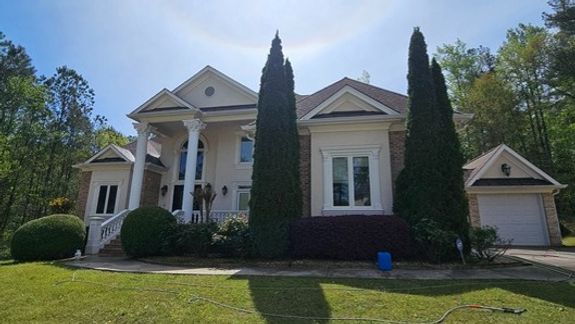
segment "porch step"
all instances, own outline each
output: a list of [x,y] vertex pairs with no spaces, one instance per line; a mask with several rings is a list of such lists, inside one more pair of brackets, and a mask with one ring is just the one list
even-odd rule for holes
[[126,255],[122,247],[120,237],[117,237],[104,246],[104,247],[98,254],[99,256],[114,257],[126,256]]

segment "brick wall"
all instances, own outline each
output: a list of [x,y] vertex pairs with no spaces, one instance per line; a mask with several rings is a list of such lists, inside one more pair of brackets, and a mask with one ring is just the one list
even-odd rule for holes
[[544,212],[545,210],[546,221],[549,235],[550,245],[557,246],[561,246],[561,236],[558,217],[555,202],[554,197],[552,193],[542,193]]
[[140,206],[158,206],[158,201],[160,193],[161,175],[155,172],[148,170],[144,170],[144,176],[141,197]]
[[474,227],[481,227],[480,217],[479,212],[478,201],[477,194],[467,194],[468,201],[469,207],[469,221],[471,226]]
[[395,131],[393,132],[389,132],[390,156],[391,164],[391,170],[393,182],[395,188],[395,181],[400,172],[404,167],[405,138],[406,131]]
[[90,187],[92,172],[90,171],[81,171],[79,178],[79,188],[78,195],[76,203],[76,213],[80,218],[84,219]]
[[300,177],[302,196],[302,217],[307,217],[311,216],[311,135],[299,135],[300,155]]

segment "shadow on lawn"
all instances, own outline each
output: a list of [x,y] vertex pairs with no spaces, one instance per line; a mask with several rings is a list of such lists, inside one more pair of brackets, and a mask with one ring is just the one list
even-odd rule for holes
[[[270,316],[265,314],[284,314],[324,318],[329,318],[331,315],[331,309],[320,286],[320,281],[312,280],[306,283],[302,290],[297,291],[281,289],[286,286],[285,278],[277,277],[247,277],[249,290],[255,307],[262,317],[264,317],[267,323],[286,323],[296,321],[296,319],[282,318],[274,316]],[[297,319],[298,323],[314,323],[323,321],[317,321]],[[279,289],[266,289],[269,287],[276,287]],[[298,283],[289,280],[294,286]]]
[[[575,307],[575,287],[566,282],[554,283],[539,281],[509,280],[480,280],[454,281],[375,279],[337,279],[303,278],[269,277],[251,277],[237,276],[230,279],[247,280],[250,294],[256,310],[265,318],[267,323],[284,323],[296,321],[296,319],[284,319],[264,314],[285,314],[325,318],[331,316],[331,307],[322,288],[321,284],[336,284],[341,288],[360,289],[372,291],[392,292],[398,294],[413,295],[429,297],[456,295],[490,289],[500,289],[516,294],[538,299],[571,308]],[[297,320],[296,322],[309,323],[318,321],[304,320]],[[498,306],[515,306],[519,307],[522,305],[494,305]]]

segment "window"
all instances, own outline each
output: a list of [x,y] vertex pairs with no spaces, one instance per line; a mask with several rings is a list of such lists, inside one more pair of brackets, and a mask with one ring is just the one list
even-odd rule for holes
[[249,163],[253,162],[253,152],[254,144],[253,140],[249,139],[250,138],[243,136],[245,137],[241,137],[240,144],[240,154],[239,162],[242,163]]
[[336,147],[322,148],[321,151],[323,157],[324,181],[324,195],[323,210],[347,210],[352,209],[367,210],[381,210],[381,202],[379,170],[379,157],[380,147],[376,145],[365,145],[356,147]]
[[96,209],[96,214],[114,214],[117,197],[118,189],[118,185],[100,185],[98,193]]
[[370,192],[369,159],[367,156],[349,156],[347,157],[335,157],[332,159],[333,185],[333,206],[351,206],[365,206],[371,206]]
[[245,211],[249,210],[250,193],[251,187],[252,186],[238,186],[236,198],[236,206],[237,210],[241,211]]
[[[204,153],[204,145],[201,139],[198,143],[197,157],[196,164],[195,180],[201,180],[203,175]],[[187,159],[188,144],[187,140],[182,146],[180,153],[179,174],[179,180],[184,180],[185,176],[186,163]]]

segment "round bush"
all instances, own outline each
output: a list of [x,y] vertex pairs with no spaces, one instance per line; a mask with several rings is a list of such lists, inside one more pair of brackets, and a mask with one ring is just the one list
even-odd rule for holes
[[30,221],[23,225],[14,233],[11,243],[11,252],[13,259],[21,261],[44,260],[52,260],[72,257],[77,249],[83,248],[86,233],[84,224],[80,218],[74,215],[56,214]]
[[168,211],[159,207],[141,207],[132,211],[126,216],[121,229],[121,240],[124,251],[131,256],[138,257],[159,255],[163,253],[169,244],[170,232],[174,230],[176,226],[176,218]]

